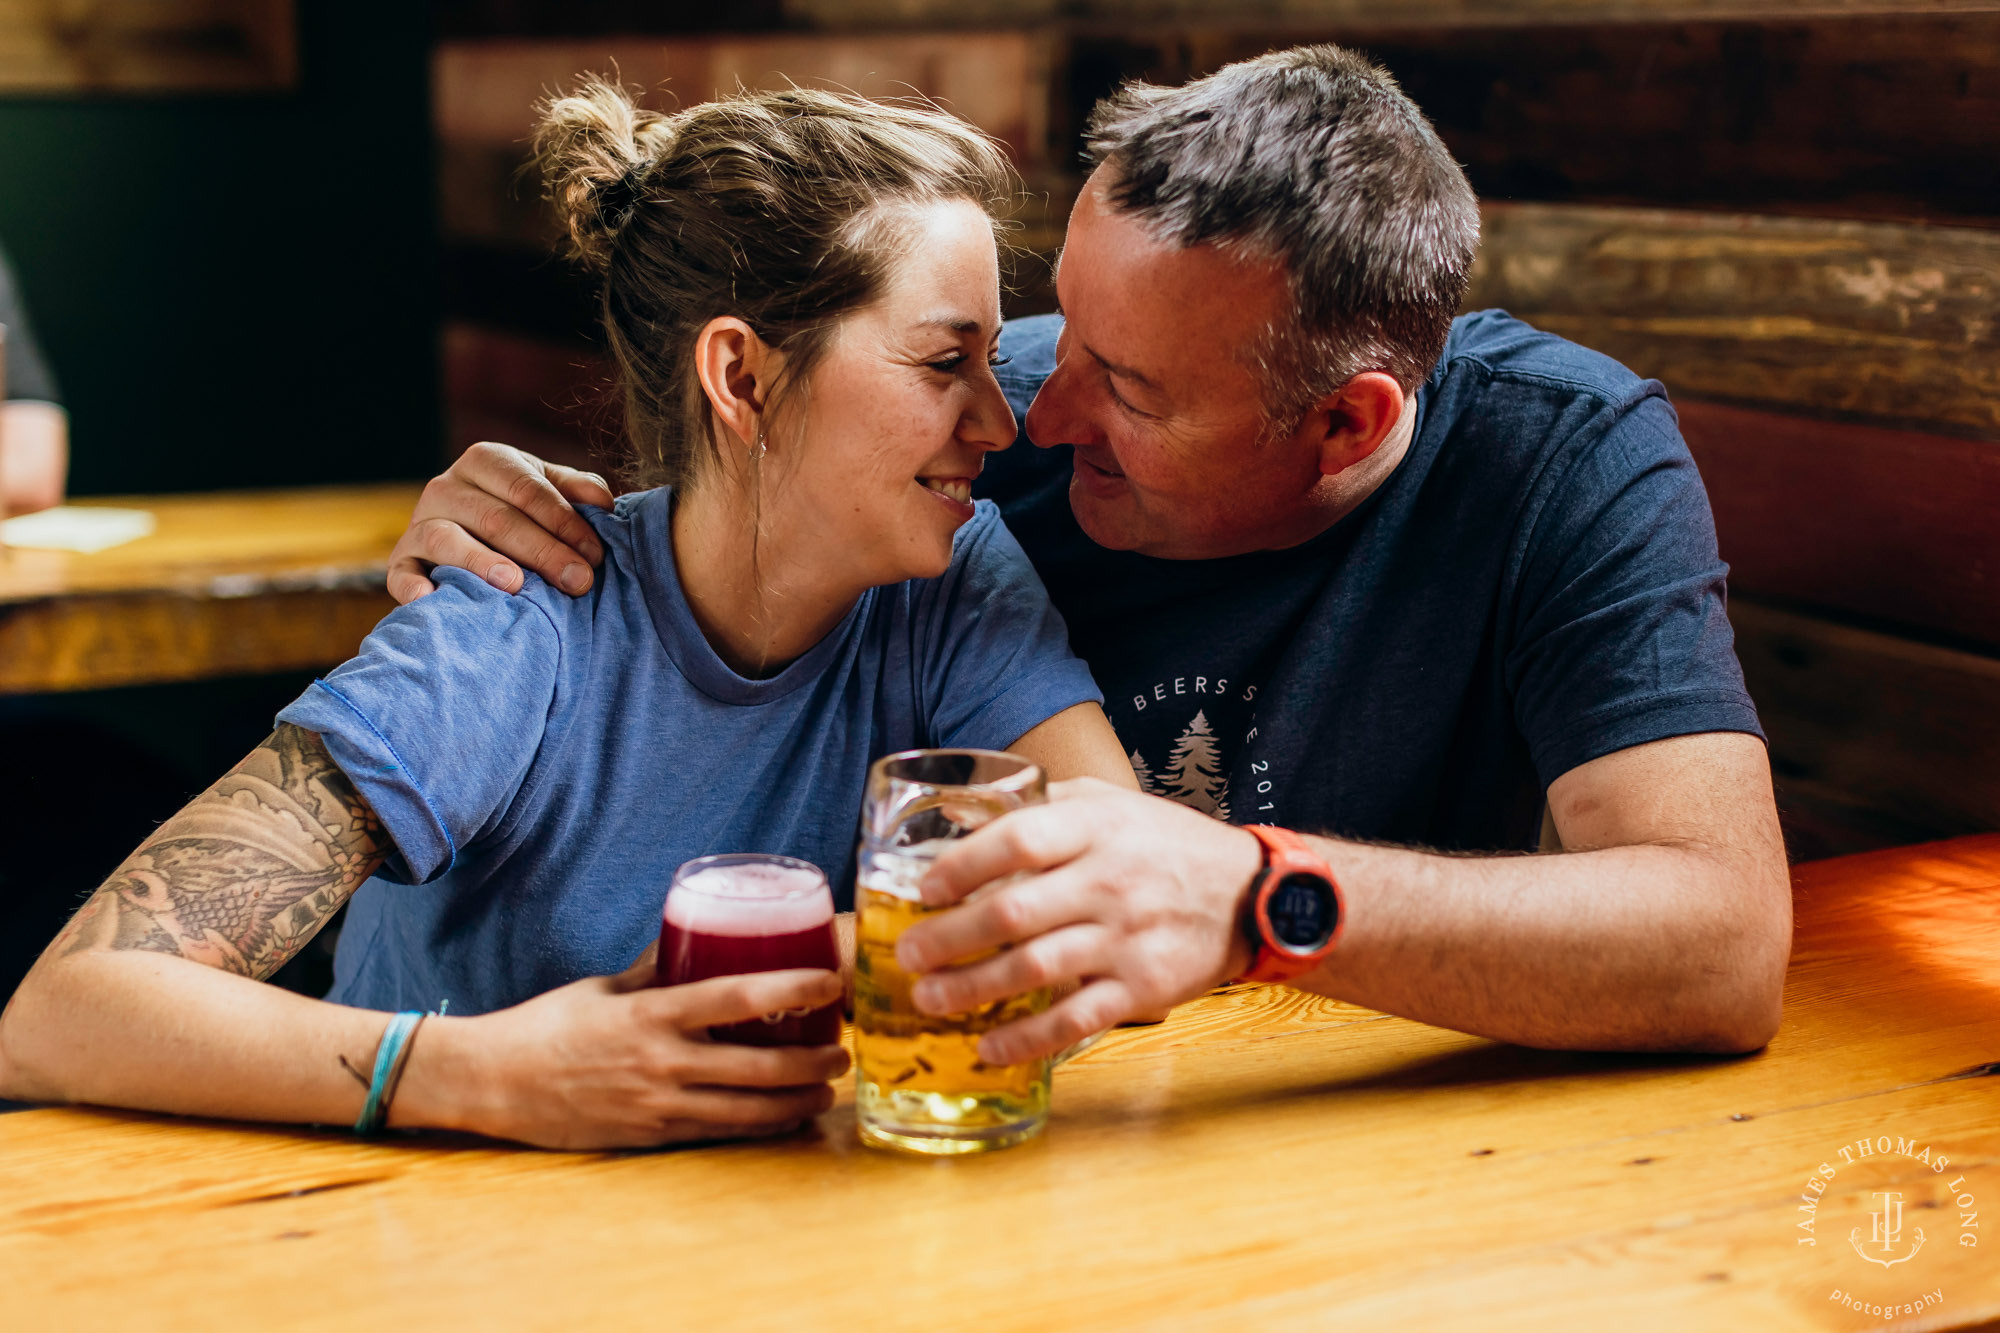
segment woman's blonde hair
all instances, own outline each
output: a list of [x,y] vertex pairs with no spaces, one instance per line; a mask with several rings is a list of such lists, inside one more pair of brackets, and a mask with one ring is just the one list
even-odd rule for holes
[[534,155],[578,258],[602,277],[602,321],[619,373],[634,482],[685,486],[701,472],[704,449],[712,449],[709,407],[692,363],[696,334],[712,318],[733,314],[785,356],[785,386],[803,381],[823,353],[840,318],[877,298],[907,233],[901,206],[965,198],[997,218],[1012,204],[1016,179],[1002,147],[979,130],[928,104],[871,101],[855,95],[800,88],[737,94],[668,114],[642,109],[620,88],[595,77],[542,105]]

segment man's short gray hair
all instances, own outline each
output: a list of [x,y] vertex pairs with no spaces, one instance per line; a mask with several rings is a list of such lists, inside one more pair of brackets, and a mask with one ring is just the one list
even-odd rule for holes
[[1478,207],[1471,186],[1428,120],[1386,72],[1354,53],[1327,44],[1283,50],[1234,64],[1180,88],[1130,83],[1098,105],[1087,127],[1090,158],[1115,176],[1108,193],[1114,209],[1139,217],[1160,239],[1188,247],[1214,242],[1250,258],[1274,257],[1288,273],[1291,306],[1246,353],[1265,379],[1272,423],[1288,427],[1313,403],[1365,370],[1386,371],[1410,394],[1431,374],[1465,291],[1479,236]]

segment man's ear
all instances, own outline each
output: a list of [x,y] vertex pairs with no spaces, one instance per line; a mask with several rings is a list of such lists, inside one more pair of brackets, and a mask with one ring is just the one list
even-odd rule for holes
[[782,358],[762,340],[746,322],[730,315],[711,319],[698,333],[695,348],[695,370],[716,419],[749,450],[761,439],[771,384]]
[[1395,430],[1404,412],[1407,399],[1398,381],[1386,372],[1368,371],[1356,375],[1334,392],[1312,404],[1300,426],[1300,435],[1308,437],[1320,453],[1320,471],[1328,477],[1340,473],[1373,455]]

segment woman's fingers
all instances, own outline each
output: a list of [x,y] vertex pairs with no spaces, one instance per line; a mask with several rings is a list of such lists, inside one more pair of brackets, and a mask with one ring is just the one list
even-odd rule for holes
[[791,969],[725,976],[652,991],[638,998],[676,1027],[688,1031],[747,1021],[786,1010],[811,1010],[839,1002],[843,990],[838,973],[819,969]]
[[827,1083],[845,1073],[851,1060],[843,1045],[760,1048],[721,1042],[701,1043],[688,1059],[684,1082],[690,1085],[768,1089],[798,1088]]
[[792,1124],[821,1114],[831,1107],[834,1097],[833,1089],[822,1082],[814,1085],[762,1091],[745,1089],[685,1088],[673,1100],[673,1117],[697,1119],[711,1126],[750,1127]]

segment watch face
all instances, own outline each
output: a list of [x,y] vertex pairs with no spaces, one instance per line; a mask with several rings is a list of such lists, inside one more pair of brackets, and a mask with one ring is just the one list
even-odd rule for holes
[[1335,896],[1330,886],[1317,875],[1295,873],[1280,880],[1267,899],[1265,914],[1275,939],[1289,950],[1299,953],[1313,952],[1326,944],[1337,926]]

